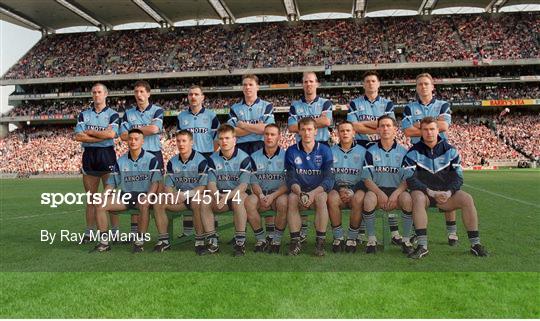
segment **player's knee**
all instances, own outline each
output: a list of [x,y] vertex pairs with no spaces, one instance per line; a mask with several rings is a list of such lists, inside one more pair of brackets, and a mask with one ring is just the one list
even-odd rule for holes
[[419,191],[415,190],[417,191],[412,191],[411,196],[411,200],[412,198],[413,203],[422,202],[423,202],[426,200],[426,196],[425,195],[422,191]]
[[319,193],[315,198],[315,203],[319,206],[326,205],[326,204],[328,200],[328,195],[325,191],[324,193]]
[[460,194],[461,202],[464,207],[469,207],[474,206],[474,201],[471,195],[466,192],[462,191],[460,191],[456,192]]
[[328,195],[328,205],[333,207],[336,206],[340,206],[338,205],[342,202],[341,201],[339,194],[336,191],[332,190]]
[[295,193],[290,193],[288,196],[288,200],[289,204],[293,203],[297,203],[299,200],[299,198],[297,194]]

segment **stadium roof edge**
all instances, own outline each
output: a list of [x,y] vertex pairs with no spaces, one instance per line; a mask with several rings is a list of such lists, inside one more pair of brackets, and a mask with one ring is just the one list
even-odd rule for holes
[[[248,6],[244,0],[193,0],[187,1],[171,0],[63,0],[0,0],[0,8],[19,15],[22,19],[11,16],[4,11],[0,11],[0,19],[29,29],[50,32],[61,29],[77,26],[96,27],[95,21],[99,21],[101,25],[109,29],[113,26],[117,26],[129,23],[152,23],[158,21],[163,26],[168,26],[175,22],[190,20],[217,19],[229,23],[240,18],[262,15],[290,17],[294,16],[286,9],[290,1],[276,0],[250,0]],[[350,14],[355,17],[362,17],[371,12],[386,10],[414,10],[422,14],[429,14],[434,10],[455,7],[477,7],[489,12],[498,12],[501,8],[521,4],[540,4],[540,0],[375,0],[294,0],[294,10],[301,16],[319,13],[338,12]],[[228,16],[229,20],[214,7],[214,3],[221,4]],[[67,8],[66,3],[68,7],[74,7],[83,12],[83,16]],[[156,14],[150,13],[154,10]]]

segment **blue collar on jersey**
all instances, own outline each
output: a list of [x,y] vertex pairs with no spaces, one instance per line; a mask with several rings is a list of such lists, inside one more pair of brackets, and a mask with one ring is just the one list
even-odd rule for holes
[[98,113],[95,108],[95,106],[92,106],[92,111],[97,114],[99,114],[104,112],[110,108],[107,106],[104,107],[101,112]]
[[378,94],[374,101],[370,101],[367,96],[368,95],[364,95],[364,100],[369,102],[372,103],[373,103],[380,100],[380,96]]
[[[396,148],[397,146],[397,142],[394,138],[394,141],[391,147],[387,152],[391,151],[391,150]],[[377,144],[380,149],[386,151],[382,145],[381,141],[379,140]]]
[[304,95],[303,97],[302,95],[301,100],[302,102],[308,104],[312,104],[318,101],[319,100],[319,96],[317,95],[314,100],[310,103],[308,103]]
[[135,110],[139,111],[139,112],[143,113],[147,111],[151,108],[153,104],[150,102],[149,101],[149,105],[141,112],[139,109],[137,104],[134,105]]
[[195,116],[196,116],[205,112],[205,107],[203,106],[199,112],[200,113],[195,114],[192,112],[191,107],[188,108],[188,112]]
[[128,151],[128,159],[132,160],[130,161],[134,161],[136,162],[143,157],[144,153],[144,149],[141,148],[141,153],[139,155],[138,159],[134,160],[132,159],[130,151]]
[[424,105],[421,101],[419,96],[417,96],[417,100],[418,104],[425,106],[426,106],[430,105],[434,103],[436,99],[435,96],[431,98],[433,99],[426,105]]
[[[301,140],[297,143],[299,150],[300,150],[304,152],[305,152],[303,145]],[[311,153],[316,152],[314,151],[318,150],[319,146],[319,142],[315,142],[315,145]]]
[[245,101],[243,97],[240,102],[242,102],[240,103],[246,106],[251,107],[256,104],[260,102],[260,98],[257,98],[253,104],[252,105],[248,105]]
[[234,151],[231,157],[231,158],[228,159],[224,157],[224,154],[223,156],[221,149],[219,152],[219,156],[226,160],[229,160],[236,157],[238,153],[238,148],[239,147],[235,146]]
[[266,152],[265,148],[263,146],[262,152],[264,156],[270,159],[274,158],[276,156],[280,153],[280,147],[278,146],[276,151],[272,157],[269,157]]
[[186,164],[190,162],[190,161],[194,159],[196,151],[192,149],[192,151],[186,162],[182,161],[182,159],[180,154],[178,154],[178,158],[179,160],[182,164]]
[[356,141],[353,139],[351,147],[348,151],[345,151],[342,147],[341,143],[338,144],[339,148],[345,153],[347,153],[351,152],[356,145]]

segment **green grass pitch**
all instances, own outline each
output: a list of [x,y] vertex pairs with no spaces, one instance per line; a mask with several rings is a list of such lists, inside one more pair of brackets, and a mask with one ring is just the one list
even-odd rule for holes
[[[396,246],[370,257],[358,251],[355,255],[333,254],[330,250],[331,231],[328,232],[327,255],[323,258],[313,257],[313,232],[300,257],[274,256],[249,252],[243,258],[233,258],[231,249],[223,241],[221,253],[210,257],[197,257],[192,250],[192,243],[174,243],[172,250],[162,254],[150,253],[154,240],[147,245],[147,252],[137,255],[131,254],[127,245],[114,246],[112,252],[101,254],[87,254],[92,245],[79,245],[69,242],[56,242],[51,245],[40,242],[40,230],[81,232],[84,223],[82,205],[66,205],[53,209],[40,204],[40,194],[44,192],[82,192],[82,183],[76,179],[0,180],[0,303],[0,318],[95,318],[179,318],[183,317],[204,318],[278,318],[282,317],[309,318],[390,318],[394,317],[429,318],[540,318],[539,279],[540,247],[540,170],[503,170],[490,172],[466,172],[464,189],[474,196],[480,219],[480,236],[492,255],[487,258],[476,258],[468,254],[468,243],[465,230],[458,218],[459,247],[446,246],[444,216],[434,211],[430,212],[430,255],[419,262],[404,257]],[[232,235],[232,229],[220,230],[221,239],[227,241]],[[248,229],[248,250],[253,248],[253,233]],[[122,216],[122,229],[128,229],[128,216]],[[229,222],[231,217],[221,217],[220,222]],[[180,225],[176,220],[176,235]]]

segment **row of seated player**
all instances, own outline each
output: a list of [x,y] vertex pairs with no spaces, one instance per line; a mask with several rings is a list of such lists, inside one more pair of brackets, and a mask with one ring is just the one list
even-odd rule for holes
[[[9,134],[6,138],[0,139],[0,155],[3,161],[0,165],[0,173],[36,173],[75,172],[79,171],[82,154],[79,144],[72,139],[72,128],[59,126],[44,126],[19,129]],[[523,156],[506,144],[484,125],[473,122],[465,122],[462,118],[454,116],[454,123],[450,127],[448,133],[450,142],[456,146],[462,155],[464,168],[481,164],[482,160],[519,159]],[[527,151],[536,158],[540,157],[540,152],[536,143],[540,138],[540,120],[538,116],[526,115],[508,115],[504,124],[498,124],[499,130],[504,131],[510,139],[515,140]],[[162,137],[163,153],[166,160],[170,159],[176,149],[175,142],[172,136],[176,129],[175,126],[169,126]],[[282,137],[280,141],[280,148],[286,148],[295,143],[295,135],[286,130],[286,123],[282,123]],[[117,155],[124,154],[128,147],[119,140],[116,140]],[[410,146],[410,144],[401,131],[397,131],[399,143]],[[531,123],[530,131],[524,132],[522,127],[523,123]],[[336,131],[332,131],[332,143],[339,143]]]
[[[176,28],[172,30],[147,29],[139,30],[113,31],[105,34],[92,33],[61,34],[45,37],[11,68],[3,77],[11,79],[40,78],[157,72],[219,70],[251,67],[262,68],[315,65],[372,64],[400,62],[402,58],[409,62],[472,60],[480,55],[495,59],[539,58],[538,33],[539,15],[535,13],[506,13],[496,17],[477,14],[440,16],[432,16],[427,21],[414,17],[391,17],[363,19],[361,24],[353,20],[324,20],[302,21],[292,24],[281,22],[250,24],[238,24],[228,28],[219,25]],[[401,54],[397,52],[398,47],[403,50]]]
[[[517,84],[463,85],[458,87],[439,86],[435,94],[437,98],[450,102],[507,99],[535,99],[540,98],[540,86],[536,83]],[[25,101],[20,105],[10,110],[7,116],[11,117],[18,116],[61,115],[70,115],[74,117],[91,103],[87,100],[65,99],[67,100],[48,100],[44,101],[36,100]],[[380,94],[398,104],[404,104],[416,99],[414,87],[399,88],[391,87],[381,87]],[[346,89],[321,90],[320,96],[331,100],[337,104],[344,105],[354,98],[362,94],[362,88]],[[164,96],[153,96],[154,102],[167,110],[183,110],[189,107],[188,96],[179,98],[161,98]],[[205,107],[218,109],[228,108],[241,98],[233,95],[225,97],[206,96],[204,103]],[[261,98],[270,102],[275,106],[289,106],[291,102],[298,98],[291,94],[264,94]],[[128,97],[109,97],[108,102],[111,107],[122,112],[135,104],[134,98]]]

